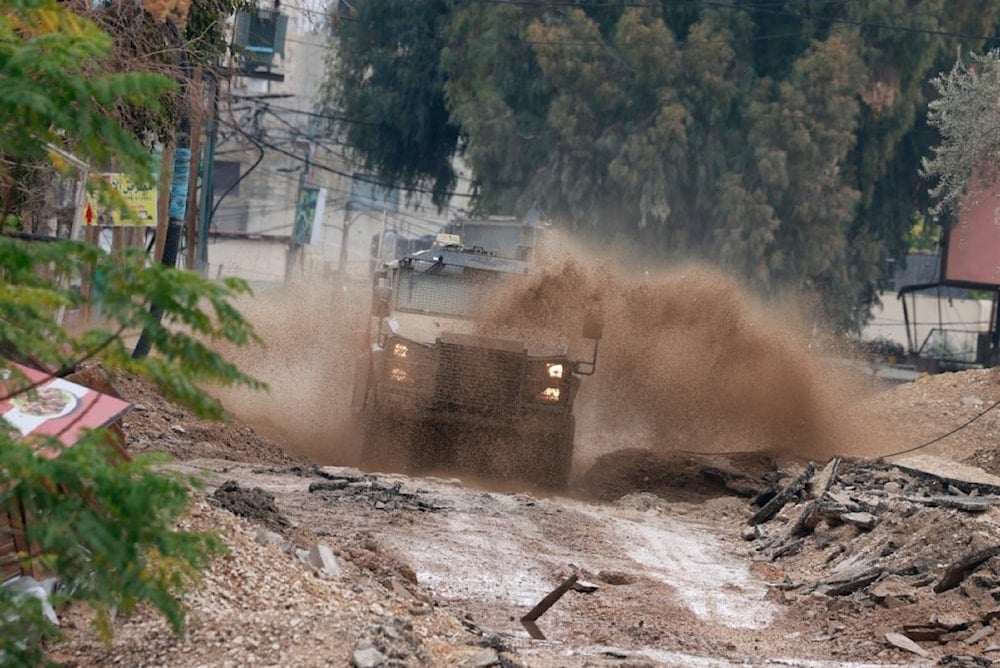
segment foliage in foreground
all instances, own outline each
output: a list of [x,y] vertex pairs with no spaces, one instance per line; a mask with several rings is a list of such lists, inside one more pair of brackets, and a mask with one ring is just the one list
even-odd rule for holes
[[[183,632],[184,610],[178,596],[224,547],[212,534],[176,530],[175,526],[188,506],[191,481],[154,473],[149,460],[119,461],[103,441],[101,432],[90,432],[81,442],[52,459],[37,457],[32,448],[4,440],[0,484],[10,487],[0,498],[3,506],[18,502],[32,520],[27,529],[27,539],[39,549],[30,561],[46,572],[59,575],[58,589],[50,601],[56,606],[72,600],[86,602],[94,612],[97,629],[104,639],[111,639],[113,614],[131,612],[139,603],[148,603],[164,615],[175,632]],[[40,600],[21,596],[0,589],[0,608],[8,611],[0,621],[0,663],[38,663],[44,659],[41,640],[57,633],[40,615]]]
[[[109,255],[92,246],[69,242],[35,245],[0,237],[0,336],[7,358],[67,370],[83,359],[99,360],[107,367],[151,378],[165,395],[207,418],[222,418],[222,406],[198,388],[205,382],[263,387],[209,347],[212,340],[242,344],[256,339],[249,323],[230,305],[230,299],[249,290],[242,281],[210,282],[194,274],[147,263],[143,252]],[[148,460],[122,462],[107,445],[107,433],[95,430],[54,459],[38,457],[30,446],[12,439],[8,430],[0,430],[0,509],[19,502],[31,518],[24,537],[37,548],[29,561],[58,576],[63,586],[58,600],[85,600],[95,611],[100,630],[109,634],[111,615],[147,601],[162,613],[177,632],[183,629],[183,612],[176,597],[221,546],[213,536],[176,530],[174,525],[189,503],[189,481],[154,473]],[[0,593],[10,614],[0,615],[0,651],[5,659],[36,663],[41,656],[38,644],[24,641],[53,633],[39,616],[35,599]],[[73,333],[52,318],[61,309],[72,312],[89,304],[99,309],[104,326]],[[147,328],[156,355],[133,361],[121,334]],[[94,284],[93,299],[81,295],[72,282],[81,275]],[[162,322],[149,314],[150,299],[163,309]],[[29,387],[24,379],[14,379],[13,390]],[[58,447],[53,440],[44,447]]]
[[161,100],[175,87],[168,78],[147,73],[110,73],[104,70],[112,44],[111,38],[90,21],[68,11],[53,0],[20,0],[0,8],[0,205],[5,215],[26,204],[36,185],[44,182],[45,167],[50,158],[56,158],[55,168],[66,168],[51,152],[51,147],[67,148],[98,166],[116,163],[119,170],[131,174],[138,183],[151,183],[156,165],[148,148],[115,119],[115,110],[125,105],[148,110],[153,117],[162,110]]
[[[211,419],[223,416],[220,404],[199,389],[202,383],[262,386],[212,350],[213,342],[245,343],[256,338],[250,325],[229,303],[249,289],[240,281],[211,282],[191,274],[149,264],[144,252],[109,253],[73,241],[32,245],[0,236],[0,371],[11,371],[7,359],[64,374],[86,360],[152,379],[164,395]],[[155,473],[149,461],[121,461],[107,444],[105,431],[92,431],[55,459],[40,457],[24,439],[14,440],[9,428],[0,429],[0,513],[19,503],[31,517],[24,535],[32,553],[19,555],[26,566],[37,565],[63,583],[55,602],[78,600],[93,607],[100,630],[108,637],[112,615],[147,603],[161,612],[176,631],[183,631],[183,608],[178,597],[221,546],[214,536],[177,529],[176,523],[189,503],[190,481]],[[35,175],[41,170],[67,170],[61,157],[70,152],[97,171],[111,162],[139,183],[151,182],[154,166],[148,146],[136,136],[149,128],[127,127],[116,112],[123,105],[146,111],[152,119],[163,114],[162,97],[175,88],[167,78],[155,74],[113,73],[104,70],[112,40],[91,21],[67,11],[67,4],[51,0],[12,0],[0,6],[0,220],[21,215]],[[45,619],[36,599],[0,587],[0,665],[36,665],[45,661],[43,639],[58,632]],[[134,361],[122,337],[146,329],[154,354]],[[94,326],[79,332],[63,326],[61,316],[89,307],[99,316]],[[13,374],[0,398],[31,389],[23,375]],[[51,439],[33,445],[41,451],[60,446]],[[162,313],[162,319],[149,314],[153,302]]]

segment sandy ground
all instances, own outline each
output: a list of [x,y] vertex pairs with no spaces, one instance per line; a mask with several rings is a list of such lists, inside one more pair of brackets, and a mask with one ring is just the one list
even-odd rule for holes
[[[604,297],[608,312],[639,319],[647,358],[640,360],[624,324],[608,327],[601,366],[580,397],[574,483],[564,496],[544,496],[516,484],[361,472],[357,468],[357,438],[346,415],[353,358],[363,337],[355,305],[274,294],[253,302],[267,329],[268,351],[243,353],[242,363],[272,384],[266,397],[221,392],[235,419],[223,425],[205,423],[166,403],[144,383],[120,377],[118,387],[138,407],[124,419],[131,453],[166,452],[176,459],[167,469],[198,474],[205,482],[185,527],[217,531],[231,549],[185,598],[190,611],[188,633],[178,639],[148,610],[117,619],[113,643],[101,643],[82,609],[60,610],[66,639],[50,647],[52,658],[67,665],[182,666],[475,666],[988,665],[1000,652],[992,626],[1000,616],[1000,557],[990,556],[966,572],[960,586],[933,592],[957,560],[1000,545],[1000,515],[988,480],[970,494],[892,465],[905,457],[879,459],[961,427],[1000,399],[1000,377],[993,369],[930,377],[888,389],[831,368],[732,298],[702,323],[679,301],[647,300],[668,293],[663,285],[635,285],[623,280],[615,297]],[[977,466],[981,475],[1000,474],[996,430],[1000,413],[990,410],[953,435],[914,454]],[[568,592],[537,621],[545,640],[533,639],[519,618],[573,573],[594,589]],[[753,526],[749,522],[772,495],[789,486],[811,461],[818,473],[772,518]],[[815,479],[834,455],[844,455],[828,491],[853,508],[805,515],[827,497]],[[320,543],[335,554],[338,572],[319,572],[299,558]],[[684,275],[689,294],[719,295],[719,286],[701,275]],[[898,648],[886,636],[906,631],[918,637],[915,650]],[[973,512],[934,504],[939,495],[977,506]],[[577,298],[568,285],[556,284],[566,304]],[[860,584],[834,591],[842,579]],[[322,364],[309,347],[322,347]],[[716,355],[721,339],[733,344]],[[557,311],[561,300],[541,304]]]

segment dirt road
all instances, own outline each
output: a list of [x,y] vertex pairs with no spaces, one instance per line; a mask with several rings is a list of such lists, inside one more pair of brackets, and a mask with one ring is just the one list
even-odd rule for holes
[[[122,377],[119,389],[138,406],[126,419],[127,447],[132,453],[164,452],[177,458],[170,468],[205,480],[186,528],[217,531],[231,549],[185,599],[191,612],[187,636],[179,640],[147,610],[117,619],[114,643],[107,647],[95,636],[84,610],[61,610],[67,640],[51,648],[53,658],[68,665],[179,666],[527,666],[988,665],[1000,652],[993,629],[1000,615],[1000,502],[1000,486],[971,487],[895,468],[872,457],[926,441],[974,419],[955,435],[920,452],[999,472],[993,414],[976,417],[1000,396],[994,371],[974,371],[925,379],[899,388],[846,391],[815,361],[783,339],[770,348],[771,332],[728,307],[699,326],[687,303],[666,302],[640,285],[621,305],[621,313],[651,313],[640,333],[663,332],[638,350],[624,326],[605,336],[603,364],[581,401],[575,483],[566,495],[550,498],[495,483],[363,473],[352,467],[357,444],[340,419],[351,388],[329,380],[349,368],[357,338],[351,324],[327,322],[329,307],[304,310],[293,300],[258,301],[268,323],[295,322],[268,335],[272,354],[246,355],[240,362],[271,382],[270,395],[223,397],[239,419],[229,425],[206,424],[165,402],[144,384]],[[567,592],[537,623],[546,640],[533,639],[519,619],[572,573],[595,590]],[[728,360],[715,356],[720,331],[735,328],[738,345]],[[850,455],[825,492],[819,472],[835,454]],[[790,484],[791,491],[768,520],[751,526],[750,519]],[[320,569],[305,562],[325,545],[337,563]],[[743,454],[688,455],[705,446],[733,446]],[[759,442],[802,444],[773,455],[758,451]],[[792,484],[812,459],[816,473],[803,487]]]

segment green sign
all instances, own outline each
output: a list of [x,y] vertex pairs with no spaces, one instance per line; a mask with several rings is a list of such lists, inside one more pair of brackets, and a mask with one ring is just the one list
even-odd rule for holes
[[308,244],[311,238],[313,222],[315,218],[319,192],[318,188],[305,187],[300,189],[292,235],[292,243],[301,245]]

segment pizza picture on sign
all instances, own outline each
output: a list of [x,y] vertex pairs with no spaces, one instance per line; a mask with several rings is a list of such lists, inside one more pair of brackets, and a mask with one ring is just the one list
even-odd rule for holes
[[53,418],[65,416],[71,412],[77,406],[77,398],[71,393],[65,389],[54,387],[45,387],[30,391],[12,398],[11,402],[15,409],[23,415],[38,418]]

